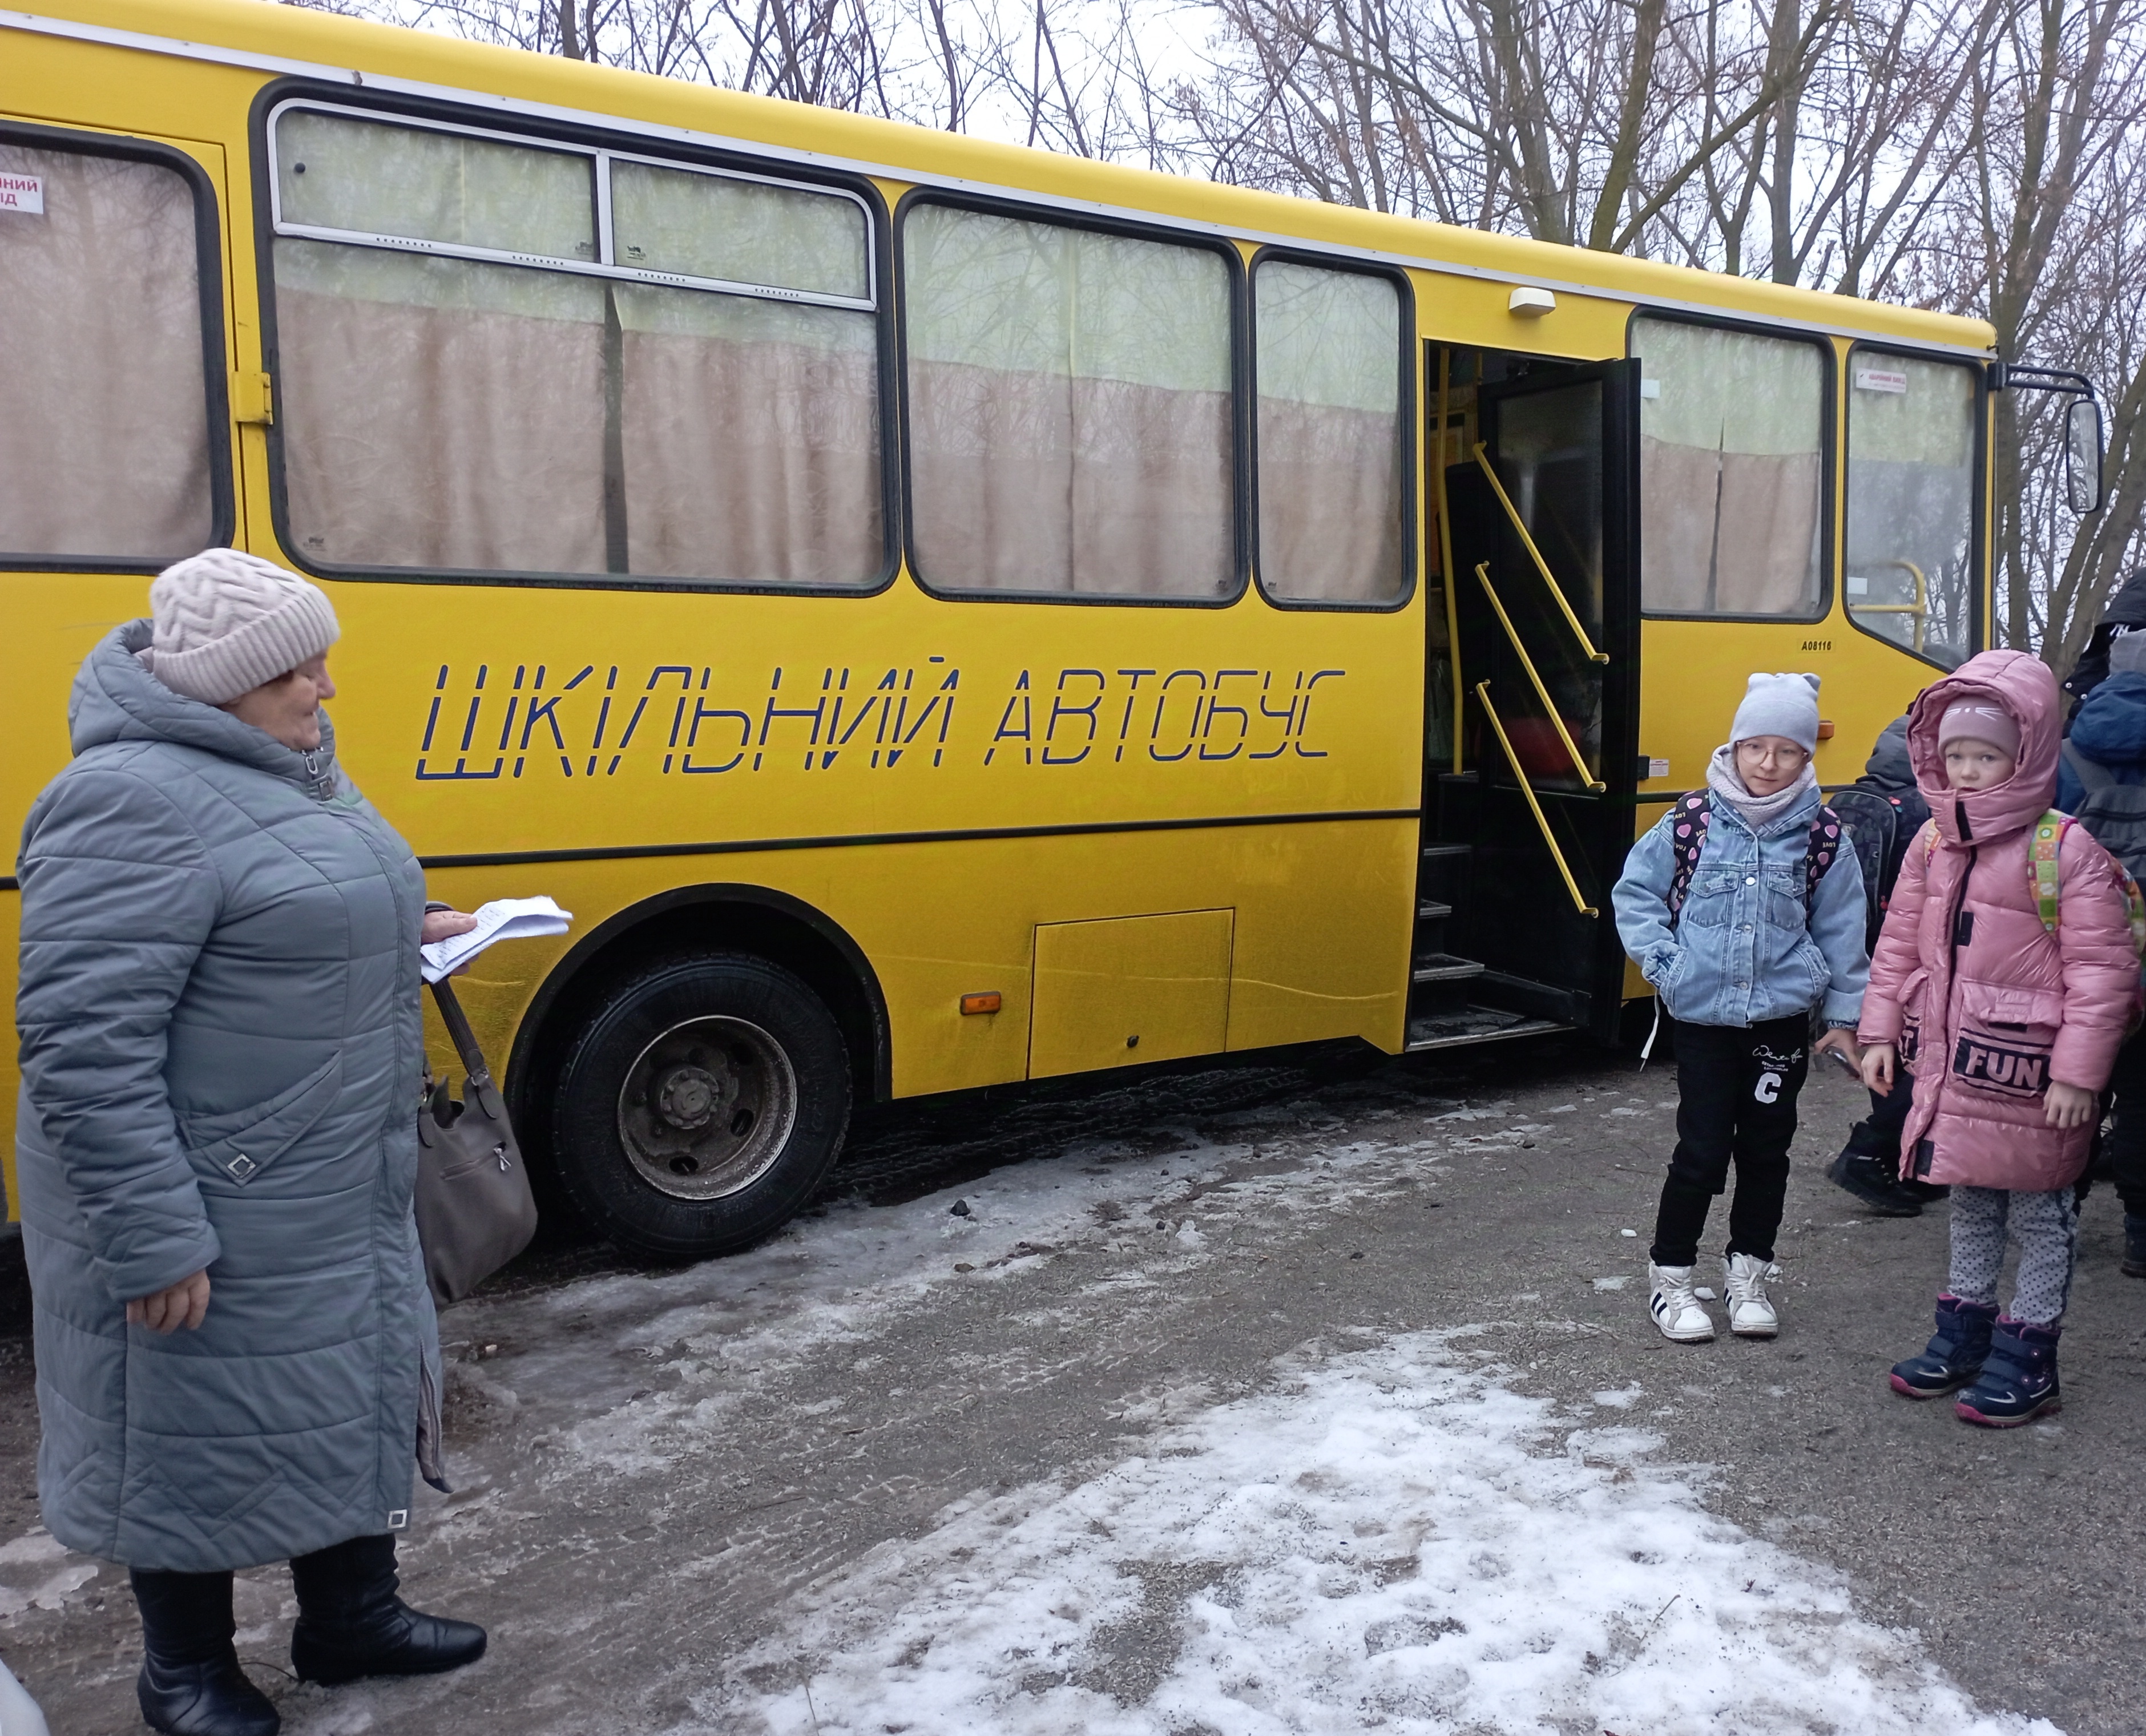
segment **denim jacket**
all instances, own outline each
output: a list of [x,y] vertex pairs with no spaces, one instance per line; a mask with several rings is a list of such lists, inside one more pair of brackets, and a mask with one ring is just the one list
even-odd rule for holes
[[1846,840],[1819,884],[1806,923],[1804,894],[1810,826],[1820,801],[1815,791],[1754,833],[1734,804],[1716,797],[1699,860],[1674,929],[1667,903],[1674,865],[1670,835],[1674,810],[1634,844],[1612,894],[1619,938],[1674,1018],[1689,1023],[1735,1027],[1801,1013],[1819,1005],[1829,1025],[1851,1025],[1859,1015],[1869,965],[1864,945],[1865,905],[1859,863]]

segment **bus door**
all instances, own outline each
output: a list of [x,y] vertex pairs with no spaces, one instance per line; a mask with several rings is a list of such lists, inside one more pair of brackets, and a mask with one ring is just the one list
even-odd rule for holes
[[1430,826],[1438,846],[1469,849],[1467,905],[1455,938],[1484,970],[1469,987],[1475,1003],[1616,1037],[1624,973],[1609,895],[1633,836],[1637,751],[1639,363],[1618,361],[1578,367],[1544,363],[1477,392],[1477,441],[1448,472],[1462,714],[1461,768],[1440,771]]

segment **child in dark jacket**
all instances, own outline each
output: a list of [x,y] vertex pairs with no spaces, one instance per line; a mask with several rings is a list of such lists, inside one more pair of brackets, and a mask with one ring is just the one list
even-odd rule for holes
[[[1813,1047],[1857,1059],[1852,1036],[1867,974],[1860,866],[1821,800],[1811,763],[1818,737],[1817,676],[1800,674],[1752,675],[1727,742],[1712,756],[1704,802],[1684,797],[1633,847],[1612,895],[1621,940],[1675,1022],[1679,1135],[1662,1190],[1649,1260],[1649,1311],[1661,1334],[1677,1343],[1712,1340],[1716,1327],[1697,1295],[1693,1273],[1710,1204],[1737,1172],[1724,1267],[1730,1329],[1739,1336],[1773,1337],[1779,1324],[1769,1291],[1800,1091]],[[1814,1045],[1809,1033],[1814,1007],[1829,1028]]]
[[[2059,758],[2056,806],[2067,813],[2079,813],[2088,793],[2082,773],[2099,771],[2121,786],[2146,786],[2146,631],[2136,628],[2113,636],[2107,650],[2107,677],[2093,686],[2072,715],[2068,738]],[[2113,1115],[2103,1151],[2125,1215],[2123,1273],[2146,1279],[2146,1034],[2134,1035],[2119,1052],[2110,1080]],[[2135,875],[2139,864],[2113,836],[2097,833],[2105,843],[2114,843]]]
[[[1856,1196],[1874,1215],[1903,1218],[1919,1216],[1929,1200],[1944,1198],[1949,1190],[1899,1175],[1900,1140],[1912,1101],[1912,1081],[1903,1071],[1889,1093],[1870,1093],[1870,1115],[1854,1125],[1844,1148],[1826,1171],[1829,1180]],[[1929,809],[1916,782],[1907,741],[1908,716],[1904,714],[1880,732],[1857,787],[1885,800],[1895,811],[1893,841],[1881,866],[1879,887],[1880,908],[1892,894],[1904,851],[1929,819]]]

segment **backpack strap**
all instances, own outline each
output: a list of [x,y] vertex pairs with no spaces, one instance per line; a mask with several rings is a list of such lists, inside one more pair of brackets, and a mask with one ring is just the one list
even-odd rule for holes
[[1819,886],[1839,856],[1842,834],[1842,823],[1839,815],[1829,806],[1822,805],[1811,821],[1807,847],[1804,900],[1807,928],[1813,912]]
[[1666,900],[1674,930],[1679,910],[1685,900],[1704,847],[1711,814],[1711,793],[1704,791],[1689,793],[1679,799],[1672,810],[1670,836],[1674,867]]
[[2035,824],[2029,850],[2030,870],[2040,920],[2046,931],[2054,935],[2059,930],[2060,902],[2059,860],[2064,831],[2076,822],[2056,810],[2047,811]]
[[2090,794],[2119,786],[2118,781],[2109,770],[2086,756],[2068,740],[2062,744],[2061,756],[2085,791]]

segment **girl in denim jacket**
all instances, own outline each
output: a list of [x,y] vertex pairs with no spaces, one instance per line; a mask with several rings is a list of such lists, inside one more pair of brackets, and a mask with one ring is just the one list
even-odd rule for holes
[[[1712,1340],[1716,1327],[1696,1294],[1693,1272],[1710,1203],[1736,1170],[1723,1285],[1734,1334],[1772,1338],[1779,1319],[1768,1291],[1796,1125],[1795,1106],[1812,1048],[1859,1060],[1853,1035],[1866,985],[1865,901],[1859,866],[1821,801],[1811,762],[1818,736],[1817,676],[1753,674],[1729,741],[1710,759],[1705,813],[1681,802],[1634,846],[1612,896],[1621,941],[1674,1021],[1679,1093],[1676,1142],[1662,1190],[1649,1261],[1650,1314],[1663,1335],[1680,1343]],[[1687,886],[1677,884],[1679,836],[1702,838]],[[1809,1035],[1814,1008],[1828,1028],[1814,1045]]]

